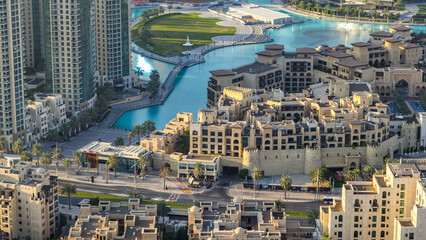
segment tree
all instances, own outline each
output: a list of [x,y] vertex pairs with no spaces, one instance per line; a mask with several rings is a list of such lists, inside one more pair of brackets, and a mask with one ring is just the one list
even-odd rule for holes
[[39,143],[35,144],[34,143],[32,150],[32,154],[36,156],[37,161],[37,165],[39,165],[39,161],[40,157],[43,153],[41,146],[41,144]]
[[281,211],[282,209],[283,207],[284,209],[284,205],[280,200],[276,200],[275,203],[275,207],[277,211]]
[[46,171],[48,170],[48,166],[52,163],[52,157],[51,153],[43,153],[40,160],[42,162],[40,163],[46,166]]
[[146,133],[150,133],[156,130],[156,128],[155,123],[151,120],[147,120],[143,123],[143,127],[146,129]]
[[[161,230],[162,236],[165,229],[165,218],[166,214],[170,212],[171,210],[170,206],[166,203],[163,201],[157,204],[157,215],[162,217],[162,225]],[[165,238],[161,238],[159,239],[163,239]]]
[[189,148],[190,140],[189,131],[184,131],[184,134],[178,137],[175,144],[178,152],[180,152],[184,154],[187,154],[189,152]]
[[167,8],[170,14],[170,12],[171,8],[172,10],[172,5],[169,4],[167,7]]
[[69,178],[69,169],[72,165],[72,160],[68,158],[65,158],[63,162],[63,166],[66,167],[67,173],[67,178]]
[[117,146],[123,146],[124,145],[124,141],[123,137],[118,137],[114,140],[114,144]]
[[158,9],[159,13],[162,14],[164,13],[164,9],[161,5]]
[[312,209],[312,210],[308,215],[308,221],[309,225],[314,226],[316,225],[316,221],[315,220],[319,218],[319,210],[317,209]]
[[57,129],[51,129],[47,131],[46,139],[47,141],[51,141],[55,142],[59,140],[59,133]]
[[251,176],[254,182],[254,186],[253,188],[254,192],[253,192],[255,197],[255,192],[258,180],[262,179],[263,177],[263,171],[261,169],[254,167],[256,168],[253,168],[251,172]]
[[77,166],[77,170],[76,174],[78,175],[79,173],[80,167],[82,164],[82,154],[79,152],[74,152],[73,155],[73,160],[74,162]]
[[138,167],[141,171],[141,175],[143,176],[143,180],[144,179],[146,168],[147,164],[148,166],[148,161],[146,156],[145,155],[141,155],[139,158],[137,164],[138,162]]
[[287,197],[287,191],[291,188],[292,182],[291,177],[288,175],[283,174],[280,179],[280,184],[284,191],[284,196],[286,200]]
[[21,161],[25,161],[29,162],[32,161],[32,157],[29,151],[23,151],[20,155],[20,157]]
[[136,124],[133,128],[133,133],[134,131],[137,135],[138,139],[138,144],[140,141],[140,137],[142,133],[143,129],[143,128],[142,124]]
[[328,233],[322,233],[321,236],[320,240],[332,240],[332,236],[331,238]]
[[165,187],[165,182],[166,178],[170,171],[170,169],[166,166],[165,166],[161,169],[160,173],[160,177],[163,177],[163,190],[167,189]]
[[133,131],[131,131],[127,133],[126,137],[129,141],[129,147],[131,145],[131,141],[134,136],[132,132]]
[[138,191],[133,191],[129,193],[129,198],[135,198],[140,199],[141,202],[143,200],[143,198],[142,194]]
[[180,227],[177,232],[176,235],[176,240],[188,240],[188,227],[184,226],[186,227]]
[[23,143],[21,140],[18,140],[13,143],[13,147],[12,149],[14,154],[21,155],[21,154],[24,150]]
[[109,168],[113,169],[115,174],[115,178],[116,176],[116,171],[119,166],[119,163],[117,155],[114,154],[114,155],[109,156],[108,163],[107,163]]
[[351,169],[353,170],[348,170],[344,172],[344,174],[346,181],[356,181],[357,177],[358,175],[359,177],[360,171],[359,169]]
[[327,182],[328,182],[329,178],[331,175],[328,169],[324,168],[319,168],[312,170],[310,174],[312,182],[313,183],[317,183],[317,179],[319,183],[319,184],[323,184]]
[[93,206],[98,206],[100,201],[100,200],[98,196],[96,196],[89,199],[89,204]]
[[363,168],[361,172],[362,177],[364,180],[368,180],[372,179],[374,173],[374,169],[370,166],[367,166]]
[[3,157],[4,153],[4,151],[8,150],[7,149],[8,144],[6,138],[4,136],[0,136],[0,147],[1,157]]
[[138,34],[140,37],[142,39],[150,43],[151,43],[152,37],[154,36],[144,25],[140,25],[138,28]]
[[373,175],[385,175],[386,173],[386,169],[384,168],[382,169],[376,169]]
[[247,178],[249,174],[249,170],[245,168],[241,169],[240,169],[238,173],[238,177],[241,179],[246,179],[246,176]]
[[147,89],[151,94],[155,96],[158,91],[159,88],[161,84],[160,81],[160,76],[158,71],[156,70],[152,70],[150,76],[150,80],[147,85]]
[[200,162],[196,162],[194,166],[193,174],[196,179],[199,180],[204,174],[204,165]]
[[66,195],[68,197],[69,209],[71,209],[71,195],[75,195],[76,193],[76,188],[73,184],[67,183],[66,183],[60,191],[61,196],[62,195]]
[[53,157],[56,161],[57,166],[59,166],[59,160],[63,160],[65,158],[64,155],[63,155],[58,147],[56,147],[53,152],[52,155],[52,159]]

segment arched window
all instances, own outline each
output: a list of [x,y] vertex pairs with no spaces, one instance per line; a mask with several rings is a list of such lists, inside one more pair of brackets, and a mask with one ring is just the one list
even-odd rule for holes
[[265,136],[266,138],[270,138],[270,134],[268,132]]
[[269,139],[268,141],[267,139],[265,142],[265,145],[269,145],[270,143]]
[[383,231],[381,231],[381,234],[380,234],[382,238],[385,237],[385,232]]
[[373,205],[377,206],[378,204],[377,199],[374,199],[373,201]]
[[234,143],[235,144],[239,144],[239,141],[238,140],[234,140],[233,144]]
[[307,76],[311,76],[311,73],[307,73],[306,77]]
[[359,200],[360,199],[355,199],[355,205],[359,206],[360,205]]
[[354,133],[357,134],[358,132],[357,128],[356,130],[355,128]]
[[238,137],[239,136],[237,132],[236,134],[235,132],[234,137]]
[[382,194],[382,198],[386,198],[386,194],[387,194],[385,190]]
[[338,220],[339,222],[343,222],[343,216],[341,215],[339,215]]
[[296,76],[297,76],[297,73],[294,73],[291,75]]
[[376,231],[372,231],[372,237],[375,238],[376,236]]
[[198,133],[195,129],[193,132],[193,135],[198,135]]
[[358,236],[358,231],[354,231],[354,238],[357,238]]
[[292,75],[291,74],[287,72],[285,75],[288,76]]

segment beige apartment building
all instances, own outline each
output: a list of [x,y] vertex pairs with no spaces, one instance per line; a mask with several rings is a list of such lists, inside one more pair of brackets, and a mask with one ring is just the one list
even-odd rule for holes
[[215,106],[223,92],[224,88],[232,86],[237,87],[242,87],[252,89],[262,89],[266,91],[270,91],[274,89],[280,89],[287,92],[300,92],[314,82],[312,77],[313,69],[313,54],[305,49],[299,49],[298,52],[284,52],[284,46],[276,44],[265,45],[265,50],[257,53],[257,59],[255,62],[235,68],[224,70],[225,69],[210,71],[212,75],[208,83],[207,92],[207,105],[211,107]]
[[342,199],[335,199],[332,206],[320,206],[320,228],[321,232],[329,233],[333,239],[375,239],[379,240],[398,239],[417,240],[424,239],[424,233],[425,229],[424,220],[426,216],[425,199],[425,188],[426,164],[420,163],[391,163],[386,165],[386,175],[375,175],[372,181],[360,181],[350,182],[342,187]]
[[148,151],[163,151],[167,154],[173,153],[176,149],[176,142],[180,136],[184,135],[185,131],[189,131],[190,124],[193,120],[193,113],[179,112],[176,117],[173,119],[165,126],[163,130],[157,130],[151,133],[149,137],[142,138],[140,142],[140,147],[144,148]]
[[[292,239],[311,238],[314,234],[314,227],[300,227],[299,222],[290,221],[286,218],[285,209],[277,210],[273,202],[264,202],[260,204],[256,202],[247,202],[236,196],[231,203],[222,203],[204,202],[200,203],[200,207],[194,206],[188,209],[188,240],[211,240],[230,239],[238,240],[242,239],[253,240],[269,240]],[[290,226],[295,226],[294,222],[298,227],[290,229]]]
[[126,202],[120,202],[100,201],[98,206],[92,206],[89,204],[82,204],[80,208],[80,213],[76,222],[75,225],[70,228],[69,234],[66,239],[72,240],[95,239],[99,240],[114,239],[130,239],[157,240],[157,236],[158,232],[156,226],[156,221],[157,209],[155,205],[140,205],[140,199],[131,199]]
[[[2,223],[0,226],[1,234],[1,239],[13,239],[29,237],[35,240],[42,240],[53,237],[59,229],[59,211],[58,206],[59,202],[57,177],[52,176],[42,168],[32,168],[31,163],[25,162],[16,162],[9,158],[8,165],[1,163],[0,170],[0,187],[1,191],[0,196],[1,207],[0,216]],[[8,159],[1,159],[2,162]]]
[[35,94],[35,101],[32,101],[27,104],[27,114],[29,126],[28,130],[30,130],[32,139],[30,142],[41,139],[47,136],[48,131],[51,129],[55,129],[59,130],[60,127],[67,122],[67,119],[65,105],[62,99],[62,95],[58,94]]
[[2,64],[0,78],[0,135],[5,137],[10,150],[13,142],[19,139],[26,143],[28,142],[25,136],[26,132],[25,125],[25,120],[24,83],[24,69],[25,65],[24,58],[25,53],[23,17],[24,11],[23,2],[8,1],[4,1],[0,7],[2,14],[0,18],[1,23],[0,28],[1,47],[0,49],[1,53],[0,60]]
[[67,1],[53,0],[51,1],[45,1],[43,5],[43,21],[45,57],[45,71],[47,87],[48,91],[57,94],[61,94],[66,106],[66,111],[78,117],[81,112],[93,107],[96,97],[95,88],[95,84],[97,76],[96,68],[95,29],[94,0],[73,0]]

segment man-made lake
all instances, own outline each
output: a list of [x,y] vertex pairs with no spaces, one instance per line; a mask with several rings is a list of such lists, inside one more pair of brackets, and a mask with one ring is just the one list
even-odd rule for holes
[[[136,124],[144,122],[146,120],[154,120],[158,129],[162,129],[168,121],[175,117],[177,113],[181,111],[194,113],[194,119],[198,110],[206,107],[206,88],[210,75],[209,71],[219,69],[227,69],[249,63],[255,60],[256,57],[255,52],[264,50],[264,44],[257,44],[255,45],[248,45],[229,47],[216,50],[205,55],[206,62],[184,70],[180,74],[175,82],[175,88],[163,105],[130,111],[125,113],[114,123],[114,127],[125,129],[130,129]],[[285,51],[295,51],[296,48],[303,47],[316,47],[323,44],[327,44],[331,46],[342,44],[350,46],[351,42],[366,41],[370,38],[369,33],[382,30],[388,32],[388,25],[348,23],[292,15],[297,19],[302,19],[305,23],[287,26],[277,30],[273,30],[266,32],[279,44],[285,44]],[[413,26],[415,32],[426,31],[426,26]],[[164,76],[168,74],[171,68],[164,67],[166,72],[160,71],[160,75]],[[145,57],[146,61],[152,63],[149,59]]]

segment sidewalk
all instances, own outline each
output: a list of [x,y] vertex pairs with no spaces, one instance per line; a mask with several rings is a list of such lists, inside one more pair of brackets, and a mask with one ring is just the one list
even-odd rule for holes
[[[271,201],[280,200],[288,202],[314,202],[316,201],[315,197],[316,193],[298,192],[287,192],[287,199],[284,198],[284,191],[256,190],[256,197],[253,197],[254,194],[253,189],[244,189],[241,184],[237,184],[230,187],[228,194],[233,197],[240,197],[243,199],[250,200],[267,201]],[[320,193],[318,198],[321,202],[324,196],[341,196],[341,194]]]

